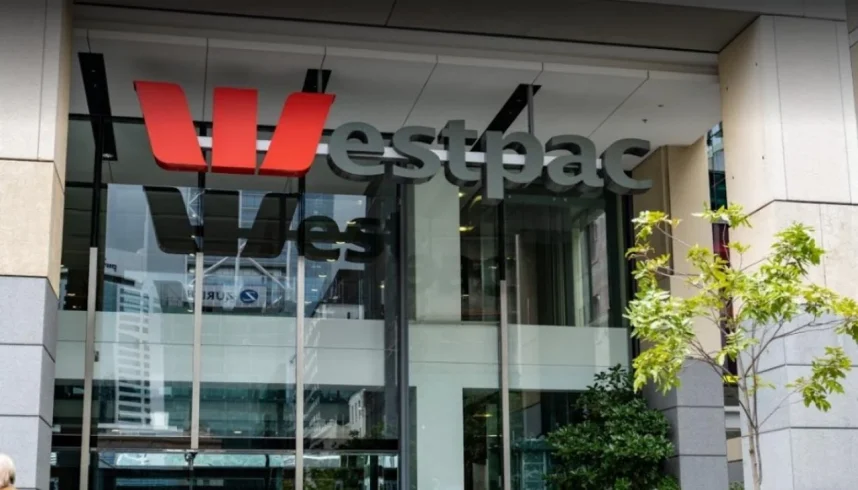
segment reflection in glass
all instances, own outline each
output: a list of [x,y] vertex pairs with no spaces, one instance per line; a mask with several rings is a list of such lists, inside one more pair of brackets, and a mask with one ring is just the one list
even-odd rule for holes
[[325,490],[329,489],[344,490],[396,490],[398,468],[398,458],[394,455],[356,453],[347,455],[342,455],[326,453],[306,453],[304,457],[305,473],[304,488],[310,490]]
[[357,184],[353,190],[354,194],[330,194],[311,190],[306,194],[303,218],[305,269],[304,371],[305,375],[304,412],[305,445],[308,450],[343,449],[363,449],[395,452],[398,422],[396,371],[397,270],[394,258],[396,186],[381,182],[377,185]]
[[99,452],[95,465],[95,488],[211,488],[253,490],[287,489],[294,488],[294,456],[286,454],[202,453],[180,451],[170,452]]
[[202,360],[200,410],[200,433],[202,438],[212,438],[206,445],[219,444],[225,447],[258,447],[257,438],[294,438],[295,431],[295,334],[297,247],[295,242],[297,225],[294,219],[298,201],[295,195],[257,190],[226,190],[206,189],[202,197],[203,206],[201,226],[203,258],[202,285]]
[[93,406],[94,432],[110,438],[139,437],[164,437],[188,435],[190,428],[193,334],[193,296],[188,294],[187,286],[192,277],[188,267],[195,260],[188,254],[181,255],[165,252],[159,244],[163,241],[179,240],[185,237],[163,235],[162,220],[180,220],[187,213],[193,190],[185,188],[172,188],[168,191],[138,186],[110,184],[102,194],[106,207],[100,278],[100,298],[96,322]]
[[58,449],[54,447],[51,454],[50,483],[52,490],[56,489],[77,488],[79,484],[80,472],[80,461],[81,455],[79,447],[74,449]]
[[92,189],[90,184],[76,185],[68,181],[65,191],[64,221],[57,324],[56,375],[54,386],[54,409],[53,420],[54,448],[80,447],[80,437],[83,419],[86,322],[86,310],[89,286],[88,275],[89,268]]

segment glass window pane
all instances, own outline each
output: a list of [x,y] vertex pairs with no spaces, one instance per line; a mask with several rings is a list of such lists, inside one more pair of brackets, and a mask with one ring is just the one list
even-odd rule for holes
[[508,195],[504,203],[504,233],[509,301],[509,339],[511,471],[513,488],[545,488],[544,477],[550,469],[550,452],[545,439],[552,430],[573,421],[572,407],[576,394],[592,383],[595,374],[615,365],[628,363],[628,332],[623,326],[610,323],[618,316],[612,309],[621,309],[622,305],[611,304],[612,288],[619,288],[619,278],[610,276],[609,261],[618,260],[619,252],[610,249],[608,243],[616,243],[616,217],[608,214],[605,200],[601,198],[588,199],[550,194],[544,190],[530,188]]
[[[396,480],[396,452],[398,448],[399,409],[396,370],[399,309],[397,255],[395,248],[397,237],[397,185],[387,181],[370,183],[344,181],[320,165],[316,172],[325,172],[326,180],[308,177],[303,218],[305,279],[304,317],[304,416],[305,476],[308,484],[321,485],[338,482],[339,488],[365,488],[354,486],[366,479],[391,482]],[[367,456],[351,455],[358,450],[375,452]],[[337,451],[320,452],[331,447]]]
[[194,190],[180,187],[156,188],[137,185],[108,184],[102,196],[106,206],[100,277],[100,297],[96,322],[93,406],[94,432],[107,439],[148,438],[187,436],[190,432],[193,335],[193,298],[188,289],[192,276],[188,267],[194,260],[193,253],[176,253],[177,245],[189,240],[192,233],[186,217],[182,222]]
[[[201,445],[229,448],[261,449],[270,446],[263,440],[280,438],[282,447],[294,448],[295,430],[295,317],[297,252],[295,213],[298,201],[295,195],[273,191],[278,185],[282,189],[283,179],[257,177],[235,183],[228,189],[216,189],[209,185],[202,197],[203,264],[202,295],[202,326],[200,422]],[[224,183],[212,178],[214,186]]]
[[65,197],[64,222],[57,325],[56,376],[54,384],[54,404],[53,427],[55,448],[79,447],[83,420],[86,319],[86,312],[89,283],[88,279],[90,246],[90,223],[92,187],[90,182],[67,182]]

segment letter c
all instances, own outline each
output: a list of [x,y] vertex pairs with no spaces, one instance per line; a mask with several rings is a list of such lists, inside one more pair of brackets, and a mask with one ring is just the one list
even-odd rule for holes
[[644,140],[636,139],[623,139],[617,141],[608,147],[602,155],[603,172],[606,178],[606,186],[609,191],[618,194],[640,194],[652,188],[652,180],[638,180],[629,176],[622,166],[622,157],[627,154],[639,157],[647,155],[650,150],[650,143]]

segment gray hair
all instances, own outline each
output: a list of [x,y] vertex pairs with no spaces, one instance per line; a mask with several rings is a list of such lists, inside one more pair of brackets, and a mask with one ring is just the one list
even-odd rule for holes
[[15,467],[12,459],[7,454],[0,453],[0,488],[4,488],[13,485],[15,482]]

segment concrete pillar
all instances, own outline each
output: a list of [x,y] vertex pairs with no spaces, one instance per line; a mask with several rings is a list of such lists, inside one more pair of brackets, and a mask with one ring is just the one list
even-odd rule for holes
[[5,0],[0,6],[0,132],[0,288],[0,452],[6,452],[14,459],[18,468],[17,488],[47,490],[49,486],[54,375],[55,368],[57,303],[61,249],[71,46],[70,2],[58,0]]
[[[682,388],[662,395],[652,387],[647,388],[645,395],[650,405],[663,412],[671,424],[676,454],[668,462],[668,468],[678,479],[682,488],[693,488],[697,490],[722,490],[728,487],[728,476],[723,387],[721,380],[711,368],[690,358],[681,374]],[[705,137],[688,147],[661,147],[634,170],[635,177],[651,179],[654,185],[649,192],[634,198],[634,214],[647,210],[662,210],[683,221],[674,231],[672,240],[662,236],[655,245],[657,253],[670,252],[673,256],[673,268],[679,273],[688,273],[692,271],[685,259],[687,249],[683,244],[712,244],[712,226],[691,214],[701,212],[709,201],[708,166]],[[702,344],[710,351],[721,347],[720,331],[708,322],[700,321],[696,326],[696,333]],[[681,276],[664,281],[662,287],[670,290],[673,295],[682,296],[692,293]]]
[[[743,260],[750,264],[765,255],[775,233],[796,220],[813,227],[820,244],[828,250],[821,267],[811,272],[811,279],[852,297],[858,297],[858,283],[853,279],[858,263],[855,253],[858,240],[858,141],[847,26],[845,22],[762,16],[730,43],[720,55],[726,173],[729,201],[742,204],[750,214],[754,228],[732,232],[731,240],[743,242],[753,247]],[[780,490],[841,489],[854,488],[858,476],[854,448],[858,446],[858,376],[852,375],[845,382],[846,395],[833,397],[829,414],[806,408],[801,402],[783,404],[762,428],[763,488]],[[788,342],[774,346],[762,377],[780,385],[808,373],[811,357],[823,353],[822,346],[842,343],[854,361],[858,361],[858,349],[834,335],[792,336]],[[773,411],[786,394],[769,389],[760,398],[760,413]],[[745,458],[746,488],[750,488],[749,460]]]
[[417,321],[444,322],[461,322],[462,309],[460,219],[460,207],[459,188],[447,182],[442,171],[430,181],[412,188],[414,213],[410,221],[414,231],[410,234],[414,241],[410,248],[414,258],[412,276],[415,283],[413,295]]

